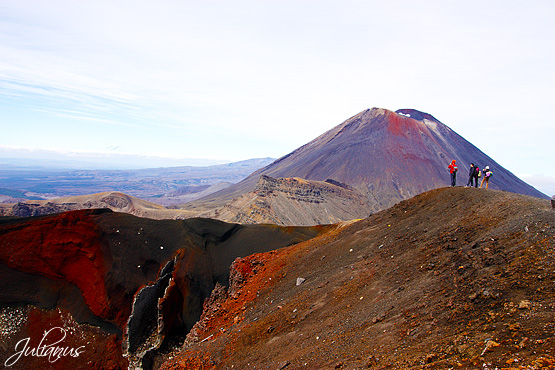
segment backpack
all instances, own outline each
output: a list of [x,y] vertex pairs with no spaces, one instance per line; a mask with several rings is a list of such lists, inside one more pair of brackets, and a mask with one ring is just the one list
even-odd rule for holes
[[476,167],[476,171],[478,172],[477,177],[480,178],[482,173],[479,169],[480,168]]
[[485,177],[488,178],[491,176],[492,176],[492,172],[491,171],[487,171],[485,174]]

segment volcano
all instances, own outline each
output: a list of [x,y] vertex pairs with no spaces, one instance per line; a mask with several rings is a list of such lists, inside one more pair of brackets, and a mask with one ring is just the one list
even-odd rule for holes
[[466,184],[470,163],[475,163],[479,168],[490,167],[494,174],[489,189],[503,190],[542,198],[546,196],[514,175],[461,136],[429,114],[412,109],[400,109],[395,112],[385,109],[373,108],[361,112],[306,144],[252,174],[242,181],[208,197],[186,205],[187,209],[206,209],[218,207],[254,189],[260,177],[264,175],[274,178],[300,178],[308,180],[324,181],[330,179],[352,186],[368,197],[370,205],[369,211],[373,212],[385,209],[403,200],[429,190],[449,185],[449,174],[447,167],[452,160],[456,160],[459,168],[458,184]]

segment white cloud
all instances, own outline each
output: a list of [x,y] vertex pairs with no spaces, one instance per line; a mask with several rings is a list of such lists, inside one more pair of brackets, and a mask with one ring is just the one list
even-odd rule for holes
[[520,177],[525,181],[533,186],[545,194],[549,196],[555,196],[555,176],[535,175],[525,175]]

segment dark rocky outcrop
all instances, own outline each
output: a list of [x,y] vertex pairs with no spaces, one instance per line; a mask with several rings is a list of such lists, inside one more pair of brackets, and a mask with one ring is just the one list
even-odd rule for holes
[[24,217],[37,216],[51,214],[55,213],[59,213],[70,210],[75,209],[76,204],[74,203],[55,204],[51,202],[47,202],[43,205],[37,203],[27,202],[19,202],[12,206],[9,214],[18,217]]

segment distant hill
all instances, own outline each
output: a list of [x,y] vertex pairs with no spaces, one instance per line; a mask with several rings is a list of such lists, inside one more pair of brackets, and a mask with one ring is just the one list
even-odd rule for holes
[[127,213],[132,215],[154,219],[182,219],[195,217],[195,214],[185,210],[176,210],[168,209],[158,204],[151,202],[119,192],[105,192],[100,193],[60,198],[48,200],[30,200],[18,202],[14,204],[0,204],[0,216],[13,216],[22,217],[39,216],[76,210],[105,208],[113,211]]
[[[368,216],[370,211],[368,199],[356,189],[333,180],[321,181],[306,180],[295,178],[286,178],[274,179],[267,176],[261,176],[255,190],[236,199],[225,206],[209,212],[168,207],[161,205],[167,198],[184,200],[192,196],[209,193],[231,184],[218,184],[204,187],[198,186],[182,188],[167,197],[154,198],[155,203],[119,192],[107,192],[43,200],[17,200],[13,203],[0,203],[0,216],[11,216],[22,217],[39,216],[76,210],[105,208],[115,211],[153,219],[182,219],[201,217],[217,219],[222,221],[246,224],[265,223],[288,226],[308,226],[334,223]],[[199,193],[188,193],[201,187]]]
[[257,182],[262,175],[278,178],[289,178],[293,177],[321,181],[332,179],[352,186],[368,197],[372,211],[378,211],[425,191],[450,185],[447,167],[453,158],[459,164],[458,185],[467,184],[469,164],[474,162],[481,168],[489,165],[494,174],[490,184],[490,189],[504,190],[542,198],[548,197],[521,180],[455,132],[429,114],[410,109],[402,109],[395,112],[384,109],[372,108],[358,114],[301,147],[255,172],[242,181],[223,190],[186,205],[185,209],[211,209],[223,206],[235,198],[254,190]]
[[306,180],[298,178],[280,178],[276,179],[262,175],[256,185],[255,190],[235,199],[225,206],[210,212],[200,214],[200,216],[218,219],[228,222],[235,222],[244,224],[265,223],[293,226],[308,226],[322,224],[331,224],[347,220],[368,217],[370,206],[367,197],[352,187],[332,180],[322,181]]

